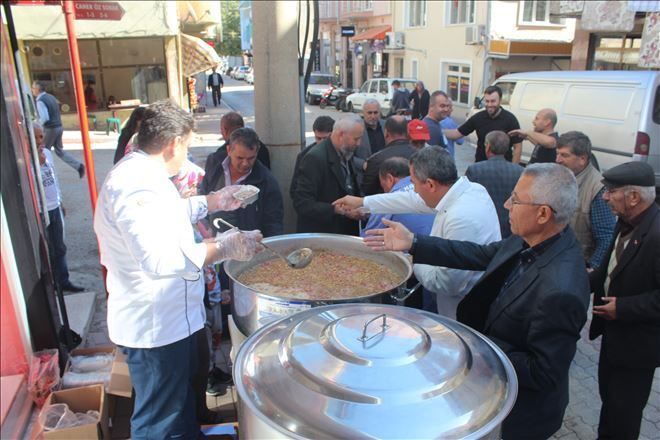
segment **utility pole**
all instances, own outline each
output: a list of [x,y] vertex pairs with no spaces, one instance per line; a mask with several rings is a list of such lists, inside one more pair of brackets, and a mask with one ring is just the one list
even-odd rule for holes
[[296,157],[302,148],[300,133],[302,111],[298,71],[298,49],[299,41],[297,25],[297,9],[292,2],[279,0],[271,2],[252,2],[253,34],[253,47],[255,79],[254,95],[255,115],[255,128],[263,142],[269,147],[271,156],[271,169],[280,186],[284,201],[284,232],[295,232],[296,215],[289,194],[289,189]]

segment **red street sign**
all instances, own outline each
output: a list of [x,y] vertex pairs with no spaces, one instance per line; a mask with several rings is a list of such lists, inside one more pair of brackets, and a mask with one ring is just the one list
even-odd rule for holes
[[81,20],[109,20],[120,21],[125,12],[124,10],[118,2],[104,1],[73,1],[76,19]]
[[14,5],[23,6],[61,6],[61,0],[10,0],[10,4]]

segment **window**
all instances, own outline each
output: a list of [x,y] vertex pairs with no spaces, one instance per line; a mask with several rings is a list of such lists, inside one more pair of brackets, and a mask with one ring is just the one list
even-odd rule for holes
[[550,16],[550,8],[548,0],[527,0],[521,2],[519,21],[521,24],[528,25],[561,25],[565,24],[565,20],[566,19],[554,16]]
[[447,94],[454,102],[462,104],[468,105],[470,93],[470,76],[471,69],[469,65],[457,64],[447,64],[445,76],[446,78],[446,88]]
[[[162,38],[125,38],[118,39],[79,40],[79,49],[85,86],[91,80],[97,100],[97,108],[89,107],[88,110],[105,109],[105,104],[111,96],[116,100],[139,99],[144,103],[150,103],[168,96],[165,62],[164,42]],[[60,102],[63,113],[76,112],[76,102],[70,67],[68,48],[65,40],[33,40],[26,43],[27,57],[33,79],[43,80],[48,91],[54,94]]]
[[639,55],[641,44],[641,36],[637,35],[626,35],[621,37],[611,36],[595,36],[594,44],[591,50],[593,52],[591,69],[595,70],[638,70]]
[[380,80],[379,83],[379,93],[384,94],[388,94],[388,84],[387,80]]
[[[517,82],[498,82],[496,85],[502,90],[502,94],[501,103],[503,105],[510,105],[511,96],[516,86]],[[547,105],[544,107],[548,107]]]
[[406,27],[421,27],[426,25],[426,0],[410,0],[406,2],[406,8],[405,12],[406,20]]
[[364,83],[360,90],[360,93],[368,93],[369,87],[371,82],[369,81],[368,81]]
[[378,81],[374,80],[372,80],[370,86],[369,93],[373,93],[374,94],[378,92]]
[[417,79],[418,75],[418,60],[412,60],[411,63],[411,76],[412,78]]
[[447,3],[449,8],[449,24],[473,24],[475,21],[475,0],[460,0],[458,1],[451,1]]
[[402,58],[397,58],[397,71],[396,76],[401,77],[405,76],[404,75],[404,59]]

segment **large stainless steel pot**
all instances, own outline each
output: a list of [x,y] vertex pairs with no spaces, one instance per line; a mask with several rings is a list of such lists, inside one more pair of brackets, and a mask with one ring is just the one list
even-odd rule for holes
[[[235,324],[245,336],[249,336],[264,325],[288,315],[315,307],[331,304],[365,302],[380,303],[383,296],[391,292],[374,292],[364,296],[340,300],[329,298],[321,300],[303,300],[269,295],[247,286],[236,280],[244,271],[274,257],[270,252],[263,252],[249,262],[230,261],[225,264],[225,269],[232,282],[232,313]],[[404,254],[395,252],[375,252],[366,247],[361,238],[343,235],[342,234],[293,234],[272,237],[264,240],[271,247],[285,255],[298,248],[307,247],[313,249],[327,249],[368,259],[385,265],[401,276],[401,281],[397,289],[402,290],[412,273],[412,264]],[[343,280],[350,285],[351,280]]]
[[504,353],[484,336],[457,322],[429,312],[397,306],[370,304],[342,304],[310,309],[272,323],[260,329],[243,343],[235,361],[233,374],[239,399],[238,418],[242,438],[257,439],[419,439],[500,438],[501,424],[515,403],[518,385],[513,367]]

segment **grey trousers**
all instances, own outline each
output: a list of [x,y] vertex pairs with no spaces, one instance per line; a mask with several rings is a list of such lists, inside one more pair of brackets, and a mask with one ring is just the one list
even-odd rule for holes
[[76,170],[78,170],[82,163],[78,161],[68,153],[64,151],[62,139],[63,131],[63,126],[44,128],[44,148],[54,148],[54,151],[57,156],[70,166]]

